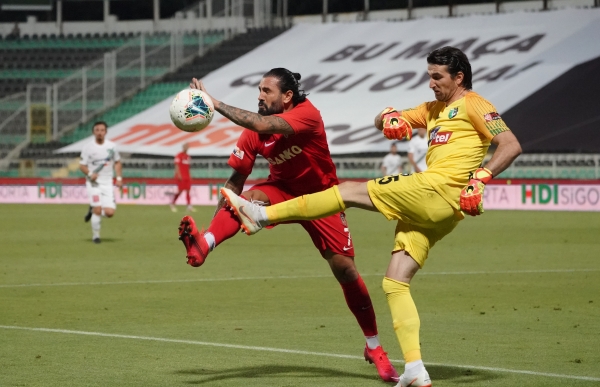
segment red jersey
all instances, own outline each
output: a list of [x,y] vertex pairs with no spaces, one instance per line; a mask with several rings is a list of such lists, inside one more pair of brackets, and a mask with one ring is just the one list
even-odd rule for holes
[[274,115],[283,118],[294,130],[294,135],[274,134],[259,134],[249,130],[244,130],[238,140],[237,145],[229,159],[228,164],[239,173],[245,175],[250,175],[257,155],[262,155],[270,164],[270,174],[268,180],[283,182],[290,193],[296,196],[322,191],[338,184],[335,166],[330,155],[323,121],[319,112],[308,99],[286,112]]
[[187,153],[181,152],[175,156],[174,161],[175,165],[178,166],[180,174],[182,180],[186,180],[190,179],[190,164],[191,158]]

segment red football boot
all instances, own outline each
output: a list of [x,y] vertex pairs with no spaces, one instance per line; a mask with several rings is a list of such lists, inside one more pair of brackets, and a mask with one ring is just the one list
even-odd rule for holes
[[199,232],[192,217],[190,216],[184,216],[180,222],[179,231],[179,239],[183,242],[187,252],[186,258],[188,264],[194,267],[198,267],[203,264],[210,250],[203,233]]
[[385,353],[380,345],[374,349],[370,349],[366,345],[364,353],[365,360],[372,364],[374,363],[379,374],[383,381],[390,382],[399,382],[399,376],[395,369],[388,358],[386,351]]

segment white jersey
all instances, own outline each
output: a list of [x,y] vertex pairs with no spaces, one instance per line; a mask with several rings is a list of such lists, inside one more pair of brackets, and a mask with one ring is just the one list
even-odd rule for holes
[[116,148],[116,144],[111,141],[105,139],[102,145],[96,143],[95,139],[83,147],[80,164],[87,166],[90,172],[94,172],[98,174],[98,177],[96,181],[99,184],[112,184],[112,180],[114,175],[113,171],[114,163],[120,160],[120,156]]
[[384,167],[386,175],[395,175],[400,174],[401,170],[402,160],[400,155],[396,154],[388,153],[383,159],[382,163],[382,167]]
[[427,170],[426,157],[428,147],[428,142],[426,137],[421,137],[418,135],[412,138],[409,142],[408,147],[408,153],[412,153],[413,160],[417,165],[421,172]]

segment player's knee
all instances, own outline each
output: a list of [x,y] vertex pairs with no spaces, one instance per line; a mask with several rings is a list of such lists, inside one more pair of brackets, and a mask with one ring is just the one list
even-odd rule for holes
[[359,276],[358,270],[357,270],[352,257],[343,256],[338,254],[334,254],[328,251],[323,254],[325,259],[327,259],[333,273],[337,280],[341,283],[351,282],[357,280]]
[[92,213],[96,215],[99,215],[99,217],[102,213],[102,208],[98,206],[99,207],[93,207],[92,209]]
[[104,213],[107,218],[110,218],[114,216],[114,210],[110,209],[104,209]]

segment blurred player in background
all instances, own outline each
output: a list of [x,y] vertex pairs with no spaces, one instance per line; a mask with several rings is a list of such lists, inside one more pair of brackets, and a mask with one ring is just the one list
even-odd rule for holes
[[178,153],[174,158],[175,172],[175,178],[178,188],[178,192],[173,197],[170,207],[173,212],[176,212],[177,210],[175,205],[176,201],[183,191],[186,191],[187,210],[191,212],[195,212],[195,210],[191,204],[191,199],[190,195],[191,185],[190,169],[191,159],[187,152],[189,148],[189,144],[185,143],[182,148],[182,152]]
[[80,169],[86,176],[86,186],[90,202],[90,208],[88,214],[84,217],[87,223],[91,218],[91,224],[93,235],[92,239],[94,243],[100,243],[101,216],[110,218],[115,214],[116,206],[114,195],[113,180],[114,175],[113,168],[116,173],[116,186],[122,188],[122,166],[120,160],[120,156],[113,142],[105,139],[107,132],[107,124],[101,121],[95,123],[92,130],[95,140],[85,145],[81,153]]
[[[464,218],[463,211],[474,216],[483,213],[483,192],[485,184],[508,167],[521,151],[519,142],[505,124],[492,104],[471,90],[472,75],[470,63],[464,52],[452,47],[444,47],[431,52],[427,57],[430,86],[437,101],[423,103],[416,108],[399,111],[388,107],[375,117],[375,125],[388,139],[399,140],[411,135],[413,128],[427,128],[429,134],[428,167],[427,171],[406,176],[389,176],[364,182],[345,182],[327,190],[268,207],[258,207],[224,187],[221,191],[242,222],[244,230],[249,234],[257,232],[263,227],[276,222],[319,219],[352,207],[381,212],[388,220],[398,220],[391,260],[383,281],[383,286],[393,318],[393,325],[405,359],[405,372],[400,377],[398,387],[431,387],[431,379],[422,361],[419,337],[420,319],[410,292],[410,280],[424,264],[431,247],[454,229],[460,220]],[[481,165],[491,143],[498,146],[485,169]],[[489,236],[482,232],[480,241],[484,243]]]
[[390,148],[390,152],[384,157],[382,161],[381,170],[384,175],[393,175],[401,173],[402,160],[401,156],[397,152],[397,147],[395,143],[393,143]]
[[426,138],[427,130],[426,128],[418,128],[418,132],[416,136],[413,136],[408,145],[408,159],[414,173],[425,171],[427,168],[426,160],[426,156],[428,148],[428,142]]
[[[299,88],[300,75],[283,68],[274,68],[264,75],[259,85],[258,114],[230,106],[211,97],[217,111],[238,125],[248,129],[243,131],[228,162],[234,171],[225,186],[257,204],[274,204],[306,194],[320,191],[338,184],[335,166],[330,155],[323,122],[320,113]],[[354,250],[350,233],[344,212],[339,211],[321,220],[297,222],[308,232],[315,246],[327,262],[341,286],[348,306],[356,318],[366,338],[364,354],[366,360],[375,364],[382,379],[386,381],[398,381],[398,375],[388,359],[379,342],[376,319],[369,293],[354,263]],[[186,247],[188,263],[193,266],[200,266],[215,247],[240,232],[240,222],[221,198],[215,215],[206,233],[199,232],[191,217],[183,217],[180,227],[180,238]],[[258,184],[243,192],[244,184],[251,172],[256,158],[259,154],[265,157],[270,164],[270,175],[267,182]],[[194,79],[190,86],[206,91],[200,81]]]

